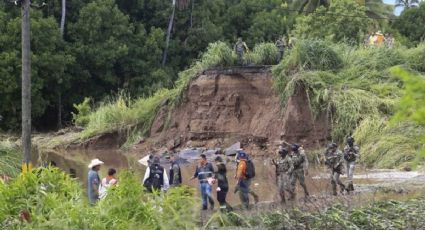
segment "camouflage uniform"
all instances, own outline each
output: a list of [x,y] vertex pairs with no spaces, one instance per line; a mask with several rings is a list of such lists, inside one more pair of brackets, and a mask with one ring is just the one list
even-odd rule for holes
[[332,149],[328,148],[325,154],[325,159],[326,159],[325,163],[331,171],[331,177],[332,191],[333,195],[337,195],[337,183],[340,187],[342,193],[345,189],[345,185],[341,182],[340,177],[341,174],[343,174],[344,166],[343,161],[344,163],[343,155],[341,151],[337,149]]
[[293,173],[291,174],[290,181],[290,190],[291,195],[290,199],[294,199],[295,195],[295,189],[297,180],[298,180],[304,191],[305,197],[308,197],[309,195],[305,182],[305,170],[307,170],[308,165],[308,161],[305,154],[303,150],[299,150],[297,151],[292,153],[291,159],[293,163],[294,167]]
[[360,150],[358,146],[357,145],[353,145],[351,148],[349,145],[346,145],[344,149],[344,158],[346,162],[346,166],[348,183],[348,190],[352,191],[354,190],[353,181],[353,176],[355,167],[355,163],[356,159],[360,156]]
[[282,37],[277,40],[275,44],[279,51],[279,55],[278,60],[279,61],[283,58],[284,54],[285,46],[286,48],[286,43],[284,37]]
[[294,169],[293,163],[291,157],[287,156],[283,157],[281,157],[277,160],[276,164],[277,170],[277,184],[282,203],[286,202],[285,201],[285,190],[290,193],[290,197],[293,197],[292,192],[289,185],[290,179],[292,172]]
[[245,42],[243,42],[241,38],[239,38],[234,47],[235,51],[237,54],[237,59],[238,65],[243,65],[243,57],[245,49],[248,50],[247,46]]

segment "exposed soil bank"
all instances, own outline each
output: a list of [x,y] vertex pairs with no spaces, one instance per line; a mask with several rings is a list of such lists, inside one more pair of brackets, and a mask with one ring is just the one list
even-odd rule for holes
[[207,70],[192,80],[184,96],[184,102],[176,108],[169,111],[167,106],[162,107],[155,120],[150,131],[150,136],[144,143],[137,146],[137,151],[143,152],[158,149],[165,146],[169,149],[181,146],[226,147],[234,142],[239,141],[249,145],[248,149],[252,155],[266,155],[273,151],[282,133],[284,141],[300,143],[307,147],[316,147],[325,142],[329,134],[329,126],[325,115],[314,119],[310,110],[307,96],[303,86],[299,86],[283,110],[279,97],[273,90],[271,68],[267,66],[255,66],[257,67],[230,68]]

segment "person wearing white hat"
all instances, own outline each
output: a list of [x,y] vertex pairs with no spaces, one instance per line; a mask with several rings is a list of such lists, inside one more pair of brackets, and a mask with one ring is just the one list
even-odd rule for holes
[[96,158],[97,159],[92,159],[88,167],[90,169],[88,173],[88,187],[87,185],[88,191],[88,197],[89,201],[91,204],[95,204],[99,199],[99,195],[98,190],[99,190],[100,178],[98,172],[100,170],[100,166],[104,164],[104,162],[103,162]]

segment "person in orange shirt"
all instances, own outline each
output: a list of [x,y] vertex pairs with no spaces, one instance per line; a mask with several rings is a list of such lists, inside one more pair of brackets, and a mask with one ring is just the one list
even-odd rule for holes
[[249,209],[249,200],[250,184],[250,180],[246,178],[247,162],[247,155],[244,151],[239,151],[237,156],[237,160],[239,160],[239,162],[237,166],[236,174],[237,184],[237,189],[239,193],[239,197],[241,201],[243,208]]

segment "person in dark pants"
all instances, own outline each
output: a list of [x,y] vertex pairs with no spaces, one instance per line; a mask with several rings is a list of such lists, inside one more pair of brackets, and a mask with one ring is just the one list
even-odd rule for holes
[[215,178],[217,182],[217,199],[220,205],[220,210],[223,211],[231,211],[232,207],[226,202],[226,198],[229,188],[228,182],[226,174],[227,174],[227,171],[225,163],[221,157],[218,155],[215,159],[216,167],[217,165],[217,170],[215,173]]
[[178,186],[182,183],[182,179],[181,170],[176,158],[176,157],[173,153],[170,157],[170,162],[171,164],[169,174],[170,175],[169,182],[170,186],[174,187]]

